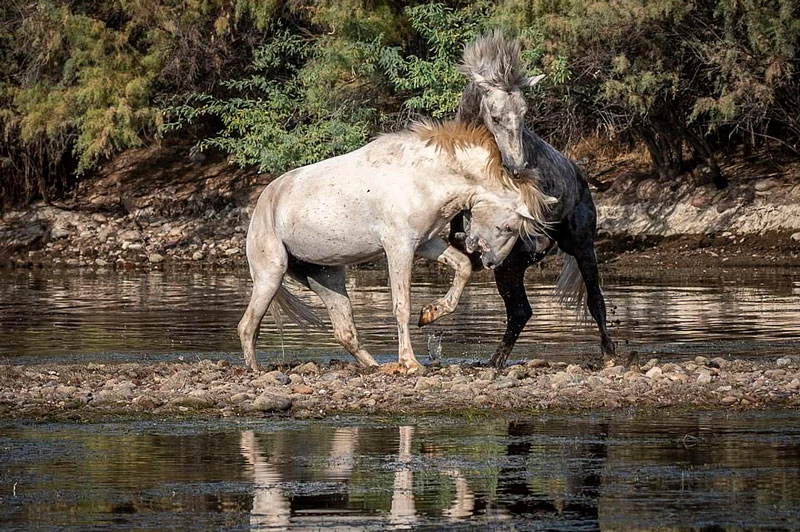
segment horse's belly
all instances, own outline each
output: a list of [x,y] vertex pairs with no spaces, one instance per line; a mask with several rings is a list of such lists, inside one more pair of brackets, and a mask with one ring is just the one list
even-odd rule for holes
[[309,239],[297,237],[284,242],[289,253],[299,259],[310,263],[329,266],[355,264],[371,260],[383,254],[383,248],[379,245],[373,245],[366,242],[345,241],[335,237],[322,240],[315,238]]

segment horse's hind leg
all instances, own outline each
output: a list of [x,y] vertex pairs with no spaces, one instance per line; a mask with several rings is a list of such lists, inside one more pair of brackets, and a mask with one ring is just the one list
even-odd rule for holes
[[512,252],[494,271],[496,285],[505,305],[507,317],[506,329],[502,341],[491,358],[489,363],[496,368],[501,368],[505,366],[507,359],[524,327],[533,314],[526,292],[524,284],[524,273],[531,263],[519,240]]
[[346,290],[346,267],[318,267],[307,265],[302,273],[307,277],[308,286],[321,298],[329,313],[335,337],[356,360],[363,366],[377,366],[378,364],[369,352],[361,346],[353,318],[351,302]]
[[468,281],[472,271],[470,258],[454,247],[449,245],[443,240],[439,238],[435,238],[419,246],[416,254],[444,264],[454,269],[454,277],[451,287],[445,296],[423,307],[420,312],[419,327],[432,323],[442,317],[451,314],[456,309],[462,293]]
[[252,295],[247,308],[238,325],[238,332],[243,351],[246,364],[254,371],[258,371],[258,364],[255,353],[255,345],[262,320],[282,282],[287,267],[288,257],[285,249],[280,243],[270,246],[263,242],[257,242],[253,241],[252,245],[248,244],[248,257],[253,285]]
[[590,313],[598,328],[601,338],[601,348],[604,360],[604,365],[609,366],[616,364],[616,348],[607,330],[606,317],[606,307],[599,281],[599,272],[593,242],[577,247],[574,251],[574,256],[586,287],[586,303]]
[[586,291],[586,304],[590,314],[597,325],[601,338],[601,349],[605,365],[610,366],[616,364],[616,348],[608,332],[606,322],[606,308],[604,298],[600,287],[599,274],[593,238],[586,235],[582,235],[576,231],[568,231],[558,242],[562,250],[573,256],[581,275]]

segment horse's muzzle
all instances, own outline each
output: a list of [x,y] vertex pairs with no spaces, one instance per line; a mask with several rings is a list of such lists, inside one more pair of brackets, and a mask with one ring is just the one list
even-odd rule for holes
[[516,165],[512,163],[504,161],[502,164],[503,169],[505,170],[508,175],[514,179],[519,179],[527,169],[527,162],[523,161],[523,165]]

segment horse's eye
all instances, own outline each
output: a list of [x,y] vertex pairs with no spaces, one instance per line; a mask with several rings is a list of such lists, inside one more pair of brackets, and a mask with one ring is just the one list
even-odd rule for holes
[[506,224],[502,226],[496,226],[496,230],[501,233],[509,233],[513,232],[513,230],[510,225]]

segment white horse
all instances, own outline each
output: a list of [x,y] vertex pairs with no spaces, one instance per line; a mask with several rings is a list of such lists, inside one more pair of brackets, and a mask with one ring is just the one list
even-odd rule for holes
[[319,295],[329,312],[336,339],[365,367],[378,364],[359,341],[345,284],[346,266],[374,259],[384,252],[388,263],[394,314],[398,323],[399,362],[410,374],[421,367],[413,352],[409,333],[411,269],[415,254],[444,263],[455,270],[455,278],[447,295],[422,309],[426,324],[454,311],[471,271],[470,259],[437,235],[458,212],[471,209],[472,219],[466,240],[482,247],[484,267],[495,268],[511,250],[520,234],[538,235],[547,197],[528,193],[523,195],[504,171],[502,157],[492,135],[483,127],[451,122],[442,124],[420,123],[403,132],[384,135],[353,152],[290,171],[268,184],[258,200],[249,227],[246,248],[253,285],[251,300],[237,328],[248,367],[258,370],[254,346],[262,319],[273,300],[294,319],[310,321],[317,318],[281,285],[286,272]]

